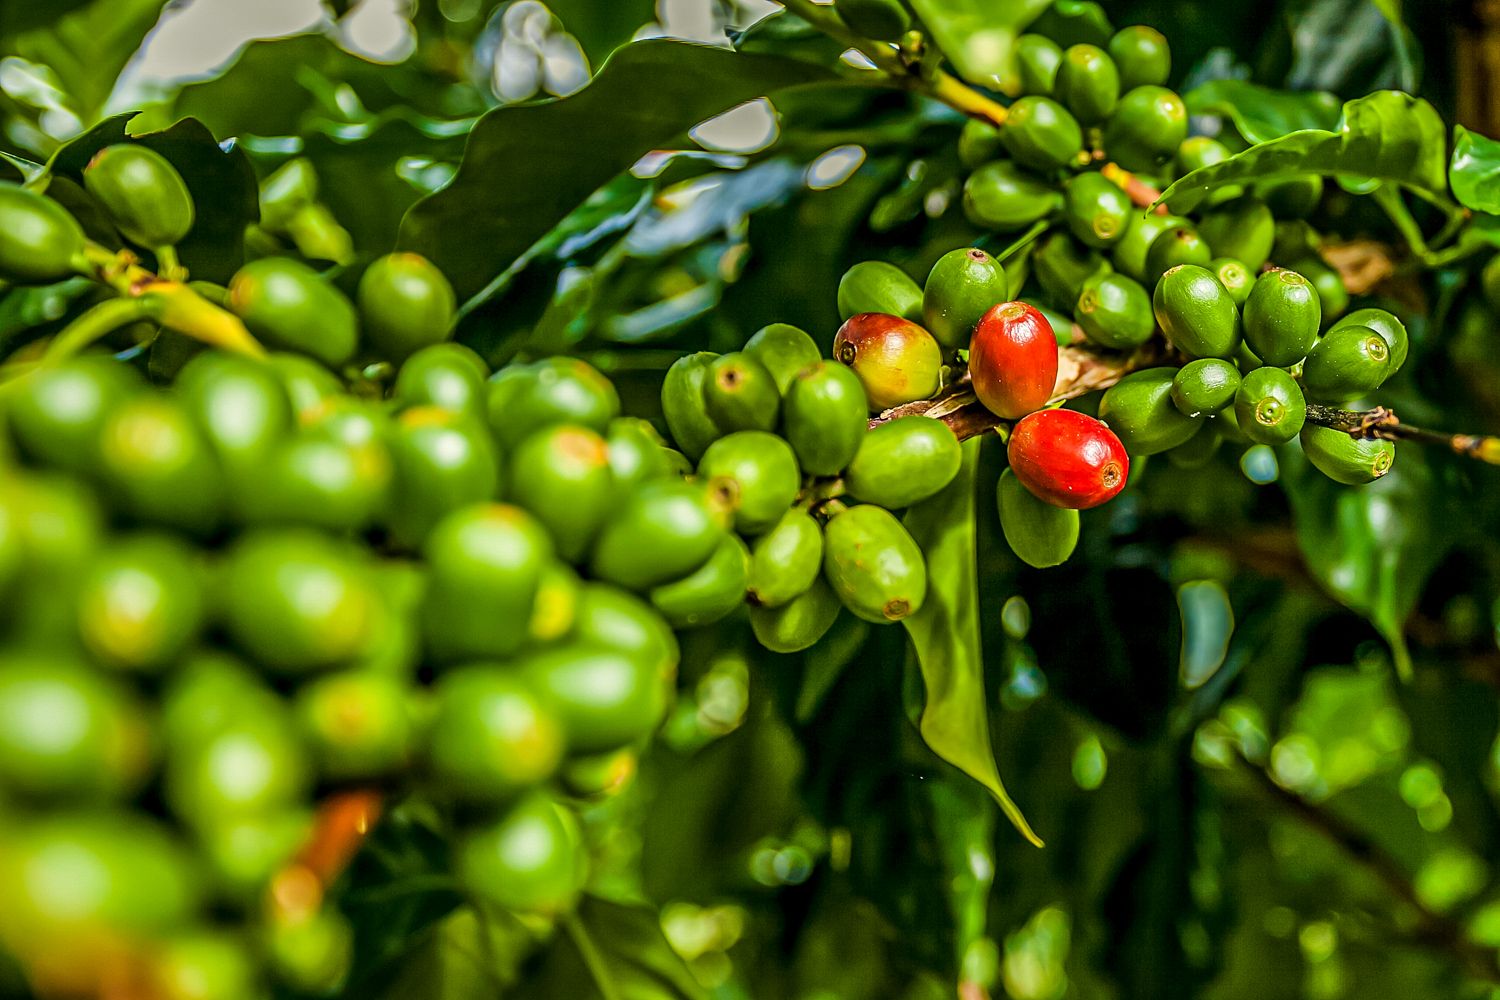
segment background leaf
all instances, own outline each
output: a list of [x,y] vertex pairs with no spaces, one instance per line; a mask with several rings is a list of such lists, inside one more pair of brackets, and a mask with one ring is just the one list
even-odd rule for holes
[[1293,91],[1281,90],[1238,79],[1220,79],[1207,82],[1188,91],[1184,96],[1190,114],[1227,117],[1245,140],[1253,144],[1275,139],[1292,132],[1311,129],[1332,130],[1338,122],[1341,104],[1334,94],[1323,91]]
[[492,110],[473,128],[458,174],[447,188],[415,204],[401,225],[400,247],[424,254],[444,269],[462,298],[474,294],[596,189],[645,154],[717,112],[786,87],[833,80],[831,72],[779,57],[738,54],[722,49],[670,41],[646,41],[619,51],[586,89],[564,100]]
[[1166,188],[1162,197],[1177,213],[1195,209],[1207,193],[1226,184],[1293,177],[1311,173],[1333,176],[1392,181],[1439,195],[1445,190],[1446,130],[1438,113],[1425,101],[1400,92],[1384,91],[1346,103],[1338,131],[1304,130],[1258,144],[1219,163],[1190,172]]
[[1468,209],[1493,214],[1500,214],[1500,143],[1455,124],[1452,156],[1449,167],[1449,182],[1455,198]]
[[1016,829],[1036,846],[1043,846],[1001,781],[990,740],[978,619],[978,585],[976,572],[974,490],[980,438],[974,438],[964,443],[964,464],[955,480],[939,494],[910,509],[904,522],[927,558],[930,591],[920,611],[903,621],[913,645],[927,692],[918,728],[930,749],[988,788]]
[[[14,54],[48,67],[55,74],[84,126],[93,124],[104,107],[119,74],[137,50],[161,14],[164,5],[158,0],[97,0],[74,11],[52,24],[13,38]],[[50,5],[50,0],[44,2],[0,5],[42,8]]]

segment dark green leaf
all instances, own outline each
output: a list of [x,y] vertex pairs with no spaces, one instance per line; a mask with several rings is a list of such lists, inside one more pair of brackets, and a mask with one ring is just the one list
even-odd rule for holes
[[998,773],[990,739],[979,630],[974,489],[980,438],[964,443],[964,465],[955,480],[939,494],[909,510],[904,522],[927,557],[929,584],[927,599],[919,612],[903,621],[912,640],[926,689],[926,700],[919,726],[923,738],[933,751],[985,786],[1018,831],[1039,848],[1042,844],[1006,791]]
[[89,2],[89,0],[47,0],[47,2],[28,3],[24,2],[0,4],[0,48],[10,50],[10,36],[33,30],[50,24]]
[[1337,125],[1341,104],[1334,94],[1323,91],[1292,91],[1280,90],[1237,79],[1220,79],[1207,82],[1187,92],[1183,97],[1190,114],[1228,117],[1242,137],[1251,144],[1268,141],[1293,132],[1311,129],[1331,130]]
[[942,50],[952,61],[962,76],[970,82],[1009,93],[1016,93],[1019,85],[1014,56],[1015,39],[1041,14],[1050,6],[1049,0],[1014,0],[1008,3],[996,4],[987,0],[912,0],[912,4]]
[[42,176],[45,172],[45,166],[25,158],[0,151],[0,178],[18,183],[25,183]]
[[475,293],[590,194],[651,149],[669,142],[692,125],[732,106],[792,86],[832,80],[832,73],[797,61],[655,39],[619,49],[588,87],[567,99],[492,110],[474,128],[457,176],[447,188],[415,204],[402,223],[399,245],[430,257],[448,274],[462,298]]
[[194,226],[178,248],[180,258],[195,278],[224,284],[243,261],[243,236],[246,225],[259,219],[257,186],[254,173],[243,151],[232,142],[222,147],[201,123],[187,118],[162,131],[136,133],[132,113],[114,116],[56,150],[48,166],[55,175],[81,181],[82,171],[94,154],[109,145],[129,141],[139,142],[166,157],[182,175],[197,207]]
[[1436,111],[1426,101],[1396,91],[1383,91],[1344,104],[1342,123],[1336,131],[1303,130],[1258,144],[1219,163],[1193,171],[1173,183],[1161,196],[1177,213],[1192,211],[1210,191],[1225,185],[1314,174],[1392,181],[1438,195],[1446,189],[1446,128]]
[[[57,78],[84,126],[93,125],[104,107],[119,74],[160,16],[163,6],[160,0],[95,0],[89,5],[73,11],[54,23],[15,38],[12,47],[17,55],[48,67]],[[40,0],[18,4],[22,7],[47,8],[48,3]]]
[[549,0],[547,5],[560,20],[564,28],[580,43],[593,65],[599,66],[615,48],[628,42],[636,31],[654,19],[655,5],[651,0],[612,0],[602,3],[597,0]]
[[1416,444],[1399,445],[1396,464],[1388,475],[1367,486],[1349,487],[1335,483],[1311,467],[1296,450],[1286,450],[1282,480],[1293,510],[1298,541],[1311,572],[1335,599],[1366,617],[1390,644],[1398,673],[1409,677],[1411,664],[1404,637],[1405,622],[1415,606],[1428,577],[1455,541],[1454,533],[1463,520],[1451,500],[1454,490]]
[[1456,124],[1454,128],[1454,146],[1449,168],[1449,182],[1455,198],[1464,206],[1470,209],[1491,214],[1500,214],[1500,143]]

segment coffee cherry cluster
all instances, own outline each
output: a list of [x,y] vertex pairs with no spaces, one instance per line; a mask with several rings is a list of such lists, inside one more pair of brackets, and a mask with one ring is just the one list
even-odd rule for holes
[[[1216,190],[1191,217],[1134,203],[1128,189],[1155,191],[1180,175],[1229,157],[1233,138],[1189,137],[1183,100],[1165,88],[1171,56],[1163,36],[1142,25],[1114,31],[1096,4],[1054,5],[1017,44],[1022,92],[998,123],[971,119],[959,135],[959,156],[970,171],[962,190],[968,221],[997,235],[1033,231],[1007,252],[1008,268],[978,247],[954,249],[934,263],[923,287],[884,261],[856,263],[840,282],[838,300],[844,320],[833,353],[857,373],[875,410],[937,397],[946,377],[958,372],[981,405],[1009,423],[1009,467],[997,487],[1005,537],[1025,563],[1045,567],[1065,561],[1077,541],[1079,511],[1106,501],[1124,487],[1132,461],[1163,452],[1176,465],[1194,467],[1210,461],[1223,440],[1280,447],[1297,438],[1310,464],[1341,484],[1368,483],[1391,469],[1395,445],[1306,422],[1308,402],[1341,405],[1365,398],[1397,372],[1407,356],[1407,331],[1394,315],[1376,307],[1347,312],[1350,297],[1339,276],[1317,254],[1318,237],[1305,220],[1321,201],[1322,181],[1311,175]],[[1058,392],[1058,345],[1113,359],[1124,375],[1098,398],[1097,417],[1046,408]]]
[[[662,387],[662,408],[673,439],[696,464],[697,481],[733,515],[735,552],[709,564],[721,575],[712,589],[723,601],[690,617],[653,596],[656,605],[677,625],[698,625],[726,616],[748,600],[753,631],[763,646],[782,653],[810,647],[829,630],[842,607],[870,623],[893,623],[919,611],[927,594],[924,554],[894,513],[938,493],[956,477],[962,458],[957,435],[942,422],[922,415],[902,416],[870,426],[870,411],[936,391],[942,365],[937,346],[925,329],[899,316],[865,313],[840,328],[833,347],[836,360],[824,360],[814,340],[799,328],[777,323],[756,333],[739,353],[686,355],[670,368]],[[839,292],[846,306],[863,294],[852,282]]]
[[[730,503],[726,478],[691,483],[649,422],[622,416],[614,385],[584,361],[557,356],[491,371],[474,352],[451,341],[455,297],[444,276],[421,256],[395,253],[367,266],[353,302],[304,262],[273,256],[246,263],[221,298],[271,352],[260,358],[203,347],[153,384],[143,364],[93,352],[12,359],[17,376],[0,385],[0,593],[0,917],[0,942],[46,993],[74,995],[136,984],[129,995],[226,1000],[263,996],[272,983],[299,993],[334,990],[348,971],[352,929],[314,877],[318,807],[329,795],[417,796],[447,815],[452,886],[477,901],[545,921],[571,909],[588,879],[589,857],[576,806],[622,787],[672,701],[679,649],[670,624],[703,621],[745,595],[743,545],[728,526],[756,513]],[[169,247],[191,227],[192,203],[171,164],[140,146],[102,152],[84,179],[127,240],[175,269]],[[0,272],[11,282],[46,282],[83,268],[87,245],[74,218],[45,195],[6,185],[0,201],[30,224],[0,234]]]

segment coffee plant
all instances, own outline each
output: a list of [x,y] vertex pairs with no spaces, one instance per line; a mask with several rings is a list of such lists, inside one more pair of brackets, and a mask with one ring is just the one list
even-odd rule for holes
[[[1490,997],[1500,995],[1500,436],[1500,151],[1482,107],[1489,12],[1331,0],[1266,5],[1066,0],[318,3],[308,32],[246,41],[227,64],[151,79],[162,46],[233,20],[235,3],[65,0],[0,10],[0,996],[46,1000],[595,997],[605,1000]],[[373,52],[369,25],[383,17],[398,44]]]

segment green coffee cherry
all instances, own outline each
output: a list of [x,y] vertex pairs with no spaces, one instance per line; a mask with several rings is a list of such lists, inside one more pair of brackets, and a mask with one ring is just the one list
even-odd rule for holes
[[344,388],[339,379],[321,363],[300,354],[281,352],[274,352],[264,360],[281,383],[294,415],[298,421],[311,421],[344,393]]
[[175,382],[175,391],[205,435],[234,488],[230,498],[233,505],[243,515],[249,496],[241,494],[239,486],[258,483],[266,463],[292,431],[294,421],[293,406],[282,378],[274,366],[216,351],[205,351],[186,363]]
[[1032,24],[1032,30],[1054,39],[1061,45],[1066,46],[1079,43],[1086,43],[1101,46],[1106,45],[1114,30],[1102,6],[1092,0],[1055,0],[1050,6],[1046,7]]
[[73,276],[82,260],[85,238],[80,225],[68,211],[55,201],[43,195],[9,182],[0,182],[0,217],[6,220],[0,235],[0,279],[22,285],[51,283]]
[[164,789],[166,799],[176,817],[190,823],[210,824],[259,815],[289,807],[306,795],[311,779],[311,763],[285,704],[280,701],[237,714],[223,727],[194,742],[174,747],[166,760]]
[[834,9],[845,24],[862,36],[883,41],[897,41],[910,25],[910,16],[900,0],[837,0]]
[[179,402],[163,394],[142,394],[123,401],[102,424],[97,450],[100,476],[108,489],[107,497],[120,512],[142,522],[181,529],[196,534],[210,533],[222,520],[225,496],[223,476],[207,441]]
[[368,779],[400,773],[407,765],[412,752],[413,728],[407,688],[401,679],[366,670],[350,670],[320,678],[298,689],[294,708],[299,731],[321,775],[332,780]]
[[1206,136],[1193,136],[1186,139],[1179,145],[1174,158],[1174,168],[1179,177],[1201,168],[1223,162],[1232,155],[1226,146],[1217,140]]
[[1225,358],[1233,357],[1240,343],[1241,333],[1240,315],[1230,295],[1208,269],[1190,264],[1175,267],[1166,272],[1158,283],[1152,300],[1155,319],[1171,343],[1192,358],[1216,357]]
[[807,474],[823,476],[837,475],[853,458],[866,431],[868,402],[863,385],[852,369],[836,362],[821,361],[803,370],[792,382],[783,404],[783,433],[793,449],[802,470]]
[[922,319],[923,292],[916,282],[897,266],[883,261],[864,261],[855,264],[843,274],[838,285],[837,302],[841,321],[860,313],[883,313],[918,321]]
[[328,996],[339,992],[348,978],[353,957],[354,932],[349,920],[337,908],[325,907],[293,918],[267,921],[263,935],[262,948],[270,972],[278,982],[299,993]]
[[109,357],[90,355],[70,359],[55,366],[39,368],[10,384],[12,394],[6,408],[10,429],[24,454],[43,465],[76,474],[84,474],[96,468],[99,436],[107,417],[127,399],[141,392],[145,386],[133,369]]
[[698,628],[719,621],[741,606],[745,601],[750,555],[745,544],[738,535],[732,533],[725,536],[713,553],[699,568],[681,579],[653,588],[649,595],[652,604],[674,628]]
[[1187,219],[1177,216],[1137,212],[1131,212],[1129,224],[1124,234],[1111,248],[1111,258],[1116,269],[1137,281],[1147,281],[1146,259],[1152,242],[1164,231],[1173,227],[1190,225]]
[[983,164],[970,174],[963,185],[963,205],[966,217],[975,226],[1003,233],[1022,230],[1057,210],[1061,204],[1061,195],[1050,185],[1032,175],[1026,173],[1009,160],[997,160]]
[[1245,375],[1236,394],[1235,409],[1236,422],[1240,432],[1255,443],[1271,445],[1284,444],[1299,434],[1306,419],[1306,403],[1301,389],[1288,373],[1279,368],[1267,366],[1253,370]]
[[756,539],[751,551],[746,590],[752,606],[768,608],[779,607],[807,591],[817,579],[822,570],[824,544],[821,525],[804,507],[797,507],[788,510],[773,528]]
[[365,650],[382,602],[368,570],[355,551],[313,531],[290,530],[263,530],[242,536],[229,552],[223,565],[221,587],[223,625],[236,645],[267,670],[286,674],[302,674],[348,663]]
[[1198,223],[1198,230],[1215,257],[1231,257],[1240,260],[1252,271],[1258,272],[1271,254],[1275,233],[1275,221],[1268,207],[1259,199],[1245,196],[1226,203],[1203,216]]
[[445,663],[513,656],[529,639],[527,628],[544,568],[553,555],[553,541],[542,523],[519,507],[492,502],[465,506],[440,520],[425,540],[423,552],[428,564],[430,580],[420,614],[427,649]]
[[989,122],[969,117],[964,123],[960,131],[957,147],[960,163],[969,171],[1000,156],[1003,149],[1000,140],[999,129]]
[[603,526],[592,550],[592,572],[596,577],[633,590],[644,590],[677,579],[697,568],[710,556],[723,537],[726,512],[716,510],[704,485],[668,479],[644,483]]
[[1164,230],[1153,240],[1145,259],[1146,280],[1151,283],[1159,282],[1166,272],[1181,265],[1191,265],[1206,269],[1212,261],[1212,255],[1207,243],[1190,225],[1177,225]]
[[1075,305],[1087,281],[1110,272],[1110,265],[1103,255],[1084,246],[1065,232],[1056,229],[1038,242],[1033,250],[1030,262],[1031,268],[1048,299],[1066,310]]
[[0,788],[10,797],[50,800],[111,799],[134,793],[147,776],[152,763],[152,742],[147,717],[125,687],[63,654],[41,651],[24,654],[12,653],[0,662]]
[[1233,258],[1221,257],[1210,262],[1209,269],[1229,293],[1237,307],[1242,306],[1249,296],[1255,281],[1255,274],[1242,262]]
[[1371,482],[1387,474],[1392,467],[1395,455],[1395,442],[1369,438],[1356,438],[1343,431],[1333,428],[1310,424],[1303,427],[1299,435],[1303,451],[1312,465],[1334,481],[1347,485],[1360,485]]
[[165,157],[145,146],[133,143],[111,145],[94,154],[82,173],[85,187],[104,208],[122,234],[133,243],[154,250],[180,243],[192,228],[195,216],[193,200],[181,175]]
[[877,623],[898,621],[920,610],[927,594],[927,574],[922,552],[905,528],[887,509],[870,504],[862,504],[838,513],[825,526],[824,574],[843,605],[860,618]]
[[305,354],[333,368],[351,360],[359,338],[355,310],[347,298],[313,269],[289,258],[270,257],[248,263],[235,274],[229,285],[228,304],[255,336],[268,346]]
[[1075,44],[1065,51],[1054,83],[1054,96],[1064,104],[1080,124],[1088,125],[1098,124],[1108,118],[1114,109],[1121,92],[1121,80],[1113,59],[1099,47],[1087,44]]
[[552,648],[528,656],[518,665],[520,672],[554,708],[563,727],[567,746],[572,752],[597,753],[618,749],[650,735],[658,726],[668,706],[670,676],[664,676],[654,663],[620,650],[578,644]]
[[495,499],[499,490],[499,470],[491,438],[478,423],[438,407],[416,407],[402,412],[397,418],[390,443],[394,472],[389,527],[393,542],[406,549],[418,548],[436,523],[450,512],[470,504]]
[[206,622],[201,573],[194,552],[186,545],[169,537],[137,536],[118,541],[98,555],[77,599],[79,635],[91,656],[109,666],[129,671],[156,672],[173,663],[199,636]]
[[1244,336],[1248,345],[1265,364],[1276,367],[1288,367],[1302,361],[1316,341],[1321,320],[1321,304],[1316,291],[1302,275],[1284,269],[1276,269],[1259,275],[1243,309]]
[[450,337],[456,313],[456,300],[453,288],[441,271],[426,258],[409,251],[385,255],[372,262],[361,277],[356,296],[362,326],[371,347],[384,360],[400,362],[417,350],[446,340]]
[[1206,421],[1201,429],[1186,442],[1166,452],[1166,457],[1171,464],[1180,468],[1200,468],[1211,462],[1223,441],[1218,429],[1219,419],[1215,418]]
[[1063,49],[1050,38],[1034,33],[1025,33],[1015,40],[1015,56],[1022,95],[1052,96],[1055,83],[1063,57]]
[[453,866],[461,887],[471,896],[501,909],[553,917],[573,909],[587,878],[587,859],[581,833],[574,815],[539,791],[528,795],[492,822],[460,832],[454,846]]
[[1047,97],[1027,96],[1012,103],[1000,132],[1000,140],[1017,164],[1044,172],[1055,171],[1076,162],[1083,147],[1083,136],[1078,120],[1061,104]]
[[1064,185],[1065,217],[1070,230],[1077,239],[1089,246],[1106,248],[1122,238],[1135,211],[1128,195],[1119,187],[1097,172],[1087,172],[1069,179]]
[[541,693],[510,667],[487,663],[466,666],[444,674],[435,687],[432,717],[427,728],[426,767],[441,792],[462,802],[482,804],[502,803],[550,778],[561,765],[565,750],[565,735],[562,724]]
[[619,496],[626,495],[641,483],[667,474],[666,447],[660,435],[648,421],[631,417],[620,417],[611,422],[606,439],[607,456],[612,478]]
[[559,555],[571,562],[579,562],[586,554],[600,526],[613,510],[618,496],[610,465],[609,447],[604,438],[589,428],[559,423],[535,432],[513,451],[508,466],[509,498],[536,518],[554,538]]
[[475,366],[484,364],[471,349],[455,343],[439,343],[422,348],[409,356],[402,365],[392,390],[392,398],[398,408],[417,406],[435,406],[482,420],[487,412],[486,373]]
[[1241,380],[1239,369],[1231,362],[1218,358],[1205,358],[1188,363],[1174,375],[1171,395],[1173,402],[1182,413],[1190,417],[1205,414],[1215,414],[1234,402]]
[[573,639],[577,644],[610,649],[625,653],[648,664],[657,675],[668,680],[674,676],[679,658],[679,646],[672,630],[657,612],[641,598],[608,584],[593,583],[584,585],[579,596]]
[[1012,550],[1021,561],[1034,568],[1046,568],[1059,565],[1067,560],[1075,549],[1079,535],[1080,516],[1077,510],[1055,506],[1035,497],[1008,467],[1002,473],[997,484],[997,501],[1000,521],[1005,538]]
[[804,331],[790,324],[774,323],[760,329],[745,343],[744,352],[763,364],[772,375],[779,393],[785,394],[796,375],[808,366],[821,360],[821,354],[815,341]]
[[1347,325],[1331,330],[1313,346],[1303,365],[1302,382],[1308,397],[1325,403],[1344,403],[1358,398],[1378,388],[1388,377],[1390,365],[1389,349],[1385,340],[1373,329],[1356,325]]
[[503,448],[513,448],[536,430],[553,424],[570,423],[584,426],[602,434],[620,413],[620,399],[612,382],[587,362],[571,357],[550,357],[514,372],[515,365],[491,376],[487,404],[490,429]]
[[942,490],[956,475],[962,461],[961,447],[953,431],[943,422],[924,416],[909,416],[887,421],[871,429],[865,436],[844,477],[848,493],[859,500],[888,508],[902,508],[921,501]]
[[698,476],[719,499],[722,505],[733,512],[736,530],[745,535],[760,534],[773,526],[795,499],[801,483],[801,474],[792,448],[782,437],[763,431],[738,431],[718,440],[709,446],[699,463]]
[[1320,175],[1311,174],[1298,177],[1275,180],[1257,181],[1252,187],[1253,193],[1265,201],[1278,219],[1301,219],[1310,214],[1320,202],[1323,191],[1323,179]]
[[753,357],[743,352],[734,352],[715,359],[710,365],[704,381],[704,400],[708,416],[725,432],[744,430],[770,431],[777,426],[781,402],[775,379],[766,367]]
[[1008,279],[1004,268],[986,252],[977,248],[960,248],[949,252],[939,259],[928,274],[923,294],[922,322],[943,347],[952,350],[967,347],[975,325],[988,309],[1010,299]]
[[1406,328],[1395,315],[1381,308],[1364,308],[1344,316],[1334,323],[1330,330],[1348,326],[1362,326],[1374,330],[1386,341],[1390,358],[1387,378],[1399,371],[1408,356],[1409,342]]
[[1148,26],[1136,25],[1120,29],[1109,39],[1108,52],[1118,68],[1121,90],[1126,91],[1142,86],[1160,86],[1166,83],[1170,75],[1171,63],[1170,50],[1167,40],[1160,32]]
[[709,351],[682,356],[669,369],[664,379],[661,396],[663,414],[673,441],[691,458],[697,459],[712,441],[723,433],[708,413],[704,393],[709,367],[720,356]]
[[821,574],[807,590],[783,604],[773,607],[751,607],[749,615],[753,633],[760,644],[774,653],[791,653],[810,648],[827,633],[838,617],[842,606],[839,597]]
[[1166,163],[1179,147],[1187,132],[1187,114],[1185,104],[1177,94],[1162,87],[1149,85],[1133,88],[1122,96],[1105,126],[1103,139],[1106,151],[1110,158],[1127,170],[1149,172]]
[[1104,274],[1089,279],[1084,283],[1075,307],[1074,318],[1093,342],[1107,348],[1125,350],[1139,346],[1150,338],[1156,327],[1151,298],[1140,284],[1124,275]]
[[1184,415],[1173,403],[1172,392],[1175,369],[1152,368],[1129,374],[1105,392],[1099,405],[1099,417],[1118,437],[1132,457],[1151,455],[1174,448],[1191,438],[1202,425],[1203,418]]
[[1347,309],[1349,302],[1349,294],[1339,273],[1320,258],[1300,258],[1289,264],[1297,273],[1301,273],[1317,291],[1321,307],[1322,323],[1327,324],[1339,318]]

